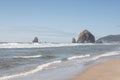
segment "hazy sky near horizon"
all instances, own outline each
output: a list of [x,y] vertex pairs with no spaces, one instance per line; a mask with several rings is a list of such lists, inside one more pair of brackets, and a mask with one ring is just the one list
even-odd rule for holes
[[38,37],[40,41],[55,42],[71,42],[72,37],[73,37],[77,38],[79,34],[82,30],[87,29],[93,33],[96,37],[97,38],[108,35],[115,34],[120,34],[120,0],[0,0],[0,42],[30,42],[36,36]]

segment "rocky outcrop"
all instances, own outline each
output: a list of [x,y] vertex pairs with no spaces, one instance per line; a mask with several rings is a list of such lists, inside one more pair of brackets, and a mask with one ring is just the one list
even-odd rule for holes
[[38,38],[36,36],[33,41],[33,43],[38,43]]
[[83,30],[85,31],[81,32],[78,38],[77,43],[95,43],[95,38],[93,34],[87,30]]
[[76,39],[74,37],[72,40],[72,43],[76,43]]
[[104,42],[100,39],[101,40],[96,40],[96,43],[102,43]]

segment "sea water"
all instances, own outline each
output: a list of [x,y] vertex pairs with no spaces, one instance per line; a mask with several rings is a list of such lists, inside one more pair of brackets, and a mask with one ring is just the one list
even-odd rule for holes
[[84,70],[87,66],[97,63],[101,61],[113,58],[120,58],[120,44],[107,44],[109,43],[103,44],[71,44],[55,43],[31,43],[0,43],[0,80],[68,80],[74,75],[80,71]]

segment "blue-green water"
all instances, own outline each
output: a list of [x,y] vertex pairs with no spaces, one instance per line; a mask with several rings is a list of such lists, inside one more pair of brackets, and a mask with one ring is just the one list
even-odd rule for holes
[[[44,74],[44,77],[41,76],[39,80],[43,80],[47,80],[47,79],[48,74],[55,74],[55,72],[62,72],[65,68],[66,71],[67,69],[72,71],[73,68],[73,71],[77,70],[79,67],[79,69],[86,66],[86,64],[93,64],[95,61],[113,58],[119,58],[120,56],[120,45],[118,44],[50,44],[46,43],[42,44],[22,43],[1,43],[0,46],[0,80],[6,80],[10,79],[19,80],[27,79],[23,77],[25,77],[29,76],[29,78],[31,74],[35,74],[39,72],[40,72],[39,76]],[[51,79],[49,78],[48,80],[57,80],[55,79],[51,77]],[[38,80],[38,79],[33,78],[32,80]],[[63,73],[67,74],[67,71]],[[70,71],[68,71],[68,74],[70,74]],[[19,78],[22,77],[24,78]],[[64,79],[63,77],[62,80]],[[52,71],[50,71],[51,69]],[[53,70],[54,72],[52,72]]]

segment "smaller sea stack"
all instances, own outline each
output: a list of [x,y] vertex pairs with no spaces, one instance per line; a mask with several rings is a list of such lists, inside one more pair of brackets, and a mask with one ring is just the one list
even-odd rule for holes
[[76,43],[76,39],[73,37],[72,39],[72,43]]
[[38,38],[36,36],[32,42],[34,43],[38,43]]

